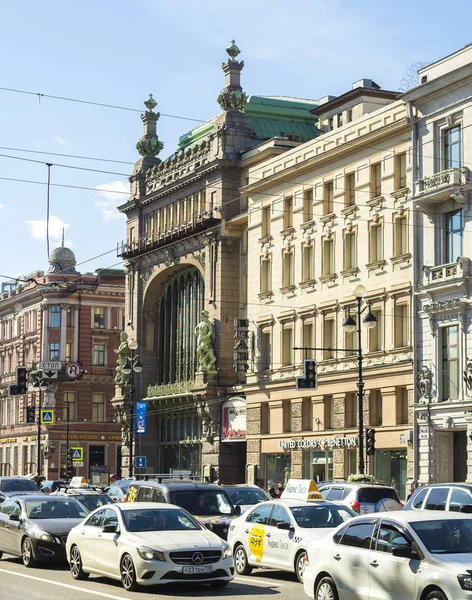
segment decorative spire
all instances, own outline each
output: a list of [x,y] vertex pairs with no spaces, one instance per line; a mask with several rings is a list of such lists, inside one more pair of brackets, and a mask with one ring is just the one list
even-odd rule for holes
[[240,73],[244,66],[244,61],[236,61],[236,57],[240,54],[240,50],[233,39],[230,45],[225,49],[229,57],[227,62],[222,64],[222,68],[225,74],[225,87],[220,93],[217,99],[220,106],[225,112],[232,111],[242,111],[248,100],[247,96],[242,90],[240,83]]
[[143,123],[143,136],[137,141],[136,148],[142,157],[155,157],[162,150],[164,145],[159,139],[156,132],[156,127],[157,121],[160,117],[160,113],[154,113],[153,110],[157,105],[157,103],[151,93],[148,98],[144,103],[147,109],[145,113],[141,114],[141,119]]

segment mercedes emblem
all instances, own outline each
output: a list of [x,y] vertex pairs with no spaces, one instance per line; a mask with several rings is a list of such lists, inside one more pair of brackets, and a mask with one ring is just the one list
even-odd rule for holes
[[203,561],[203,554],[200,552],[194,552],[192,556],[192,562],[196,565],[198,565],[202,563]]

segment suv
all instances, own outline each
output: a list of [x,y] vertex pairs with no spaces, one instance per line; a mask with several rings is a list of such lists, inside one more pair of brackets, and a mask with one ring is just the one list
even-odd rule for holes
[[259,487],[251,484],[236,484],[232,485],[222,485],[229,496],[234,506],[240,506],[242,514],[250,508],[258,503],[272,499],[270,495]]
[[463,512],[470,512],[472,509],[472,485],[457,483],[446,483],[444,484],[432,484],[421,487],[415,490],[407,502],[404,508],[408,510],[412,509],[417,510],[421,509]]
[[232,520],[241,514],[240,506],[234,506],[225,490],[220,486],[213,484],[169,480],[161,483],[153,481],[134,481],[130,483],[127,494],[126,502],[158,502],[175,504],[186,510],[197,518],[200,522],[222,538],[226,540],[228,532],[229,524]]
[[32,480],[26,477],[16,476],[2,476],[0,479],[0,503],[4,502],[7,499],[17,495],[38,494],[38,487]]
[[323,498],[327,500],[343,503],[353,509],[356,513],[361,514],[384,511],[401,510],[402,506],[395,489],[391,487],[378,484],[333,482],[333,483],[321,486],[319,490]]

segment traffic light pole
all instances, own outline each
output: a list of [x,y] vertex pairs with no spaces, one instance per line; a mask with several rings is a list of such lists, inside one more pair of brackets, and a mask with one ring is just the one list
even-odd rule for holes
[[39,484],[39,480],[41,476],[41,419],[42,397],[42,391],[40,386],[39,388],[39,402],[37,422],[37,470],[38,486]]
[[358,351],[357,355],[358,359],[358,380],[357,385],[358,407],[358,426],[359,446],[358,467],[358,471],[362,476],[365,472],[364,451],[364,434],[363,411],[364,389],[363,373],[362,369],[363,363],[361,325],[361,307],[362,297],[357,297],[357,323],[358,345]]
[[70,468],[69,464],[70,460],[69,453],[69,393],[70,392],[66,391],[66,478],[68,482],[70,479]]

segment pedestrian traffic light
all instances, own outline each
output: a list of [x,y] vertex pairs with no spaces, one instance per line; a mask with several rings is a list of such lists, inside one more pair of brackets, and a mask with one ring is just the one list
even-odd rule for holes
[[376,433],[374,428],[368,428],[366,432],[366,454],[370,456],[375,454],[375,434]]
[[33,405],[31,405],[26,407],[26,419],[27,423],[34,423],[35,421],[35,406]]
[[296,390],[305,389],[317,389],[317,365],[316,360],[308,359],[304,361],[304,375],[296,378]]

